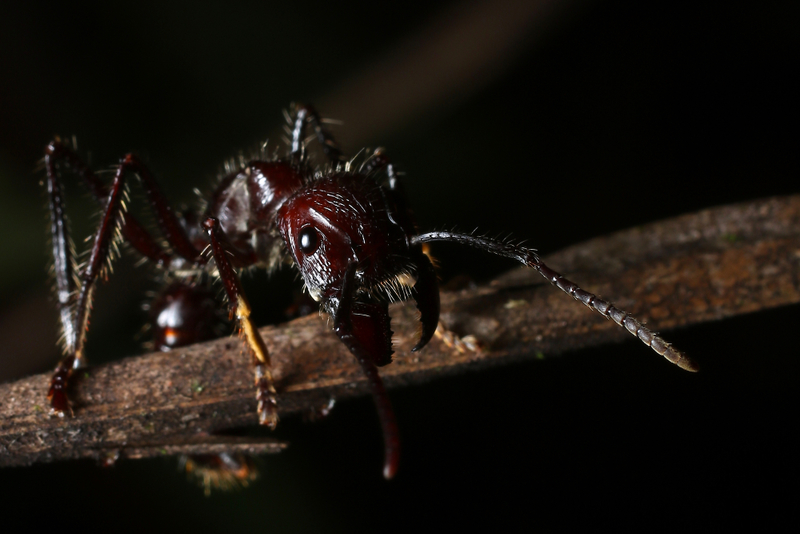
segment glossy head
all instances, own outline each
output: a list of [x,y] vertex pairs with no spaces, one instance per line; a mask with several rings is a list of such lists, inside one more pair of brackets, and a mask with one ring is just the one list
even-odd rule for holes
[[298,266],[307,288],[315,300],[327,301],[339,291],[344,273],[350,264],[356,264],[356,285],[368,291],[378,290],[386,284],[399,284],[398,277],[413,273],[414,267],[408,244],[410,237],[393,219],[391,209],[380,186],[371,178],[360,174],[336,173],[313,182],[296,193],[280,208],[278,216],[280,232]]

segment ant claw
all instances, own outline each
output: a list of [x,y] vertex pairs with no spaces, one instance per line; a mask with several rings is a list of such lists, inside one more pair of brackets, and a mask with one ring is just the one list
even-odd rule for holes
[[272,398],[261,398],[260,393],[257,397],[258,401],[257,412],[258,412],[259,424],[267,426],[274,431],[276,427],[279,419],[277,411],[277,404],[273,396],[269,396]]

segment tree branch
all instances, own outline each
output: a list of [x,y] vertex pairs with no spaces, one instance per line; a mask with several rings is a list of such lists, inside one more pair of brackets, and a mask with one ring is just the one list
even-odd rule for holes
[[[45,396],[51,375],[42,374],[0,386],[0,465],[19,465],[74,458],[211,452],[234,449],[254,453],[281,450],[284,445],[271,439],[213,436],[218,432],[257,423],[251,365],[238,338],[226,338],[165,353],[153,353],[77,372],[71,394],[75,404],[75,418],[50,418]],[[663,330],[800,302],[800,195],[714,208],[598,238],[546,258],[546,262],[588,290],[609,297],[619,307]],[[481,288],[442,293],[442,320],[452,334],[475,336],[484,349],[459,351],[436,337],[420,354],[410,354],[418,324],[413,306],[396,306],[392,309],[396,351],[394,363],[381,370],[388,387],[396,387],[491,364],[499,364],[523,357],[542,357],[630,337],[621,327],[592,313],[553,288],[531,269],[517,269]],[[261,330],[272,355],[282,417],[326,405],[329,399],[363,394],[369,391],[358,364],[322,319],[314,315]],[[659,357],[642,346],[642,357]],[[691,354],[691,347],[681,347],[702,363],[702,355]]]

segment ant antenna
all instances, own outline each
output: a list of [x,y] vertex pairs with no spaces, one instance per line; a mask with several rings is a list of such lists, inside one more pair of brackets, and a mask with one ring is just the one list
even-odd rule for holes
[[683,369],[694,372],[698,370],[697,364],[658,335],[645,327],[631,315],[617,308],[611,303],[583,289],[546,265],[539,257],[535,249],[527,248],[513,243],[484,237],[445,231],[437,231],[416,236],[411,239],[411,246],[438,241],[452,242],[470,246],[492,254],[513,259],[537,271],[552,284],[589,308],[612,320],[638,338],[657,353]]

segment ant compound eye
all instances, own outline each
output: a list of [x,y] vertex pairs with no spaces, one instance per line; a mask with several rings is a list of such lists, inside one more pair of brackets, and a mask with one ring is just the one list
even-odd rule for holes
[[300,230],[298,237],[300,251],[307,255],[313,254],[319,248],[319,238],[317,230],[313,226],[308,226]]

